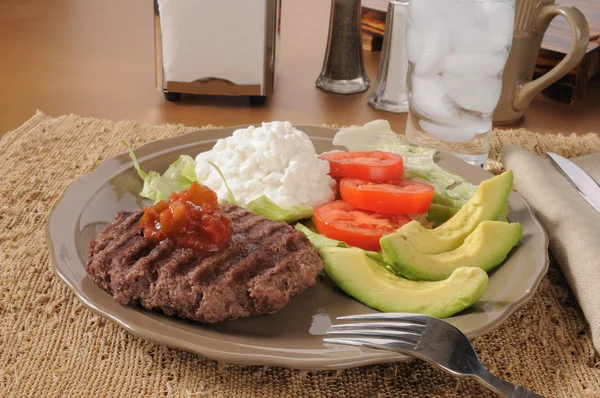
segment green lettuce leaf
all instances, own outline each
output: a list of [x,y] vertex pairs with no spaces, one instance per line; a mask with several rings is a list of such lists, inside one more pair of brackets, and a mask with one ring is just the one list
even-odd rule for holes
[[432,203],[445,206],[453,209],[456,211],[459,209],[469,200],[476,190],[476,186],[465,181],[460,177],[444,170],[440,167],[436,165],[424,168],[419,170],[413,169],[406,170],[404,177],[407,179],[426,183],[435,187],[434,197]]
[[279,206],[264,194],[248,203],[245,207],[250,211],[276,221],[281,221],[289,223],[303,219],[310,218],[313,214],[313,207],[295,207],[287,209]]
[[[313,207],[298,207],[286,209],[279,206],[264,194],[243,206],[245,208],[249,211],[263,216],[272,220],[290,223],[303,219],[310,218],[313,214]],[[208,162],[218,173],[223,181],[227,191],[228,200],[231,204],[240,205],[236,200],[222,172],[218,166],[212,162]]]
[[191,183],[198,180],[195,170],[196,164],[195,160],[191,157],[187,155],[182,155],[173,163],[172,163],[162,177],[168,180],[178,184],[183,185],[187,184],[191,185]]
[[437,227],[441,225],[447,221],[456,214],[458,210],[455,208],[440,204],[432,204],[429,209],[427,216],[427,220],[432,223],[433,223],[433,227]]
[[421,169],[416,169],[410,168],[405,170],[404,178],[407,179],[423,182],[429,184],[434,184],[439,186],[442,188],[447,189],[455,184],[463,183],[464,179],[447,171],[436,165],[434,166],[431,165]]
[[385,268],[396,274],[398,273],[389,265],[389,264],[385,262],[383,258],[383,254],[379,252],[363,250],[361,249],[365,254],[369,258]]
[[219,167],[214,163],[212,162],[206,162],[210,165],[215,169],[221,178],[225,186],[227,193],[228,202],[231,204],[235,205],[239,205],[239,203],[238,203],[223,174]]
[[302,223],[298,223],[297,223],[294,228],[302,232],[306,235],[309,240],[317,250],[328,247],[336,247],[349,248],[350,246],[344,242],[332,239],[313,231]]
[[179,192],[189,188],[194,181],[198,181],[195,172],[195,160],[189,156],[185,155],[180,156],[175,162],[171,164],[167,170],[162,176],[157,171],[151,171],[147,173],[142,170],[130,145],[122,139],[121,143],[126,146],[130,156],[134,163],[134,166],[143,182],[143,188],[139,195],[152,200],[155,204],[162,200],[167,200],[169,195],[174,192]]
[[366,151],[375,150],[381,147],[385,142],[393,144],[397,141],[401,141],[386,120],[376,120],[368,123],[363,126],[353,126],[342,128],[335,135],[333,139],[333,145],[345,147],[349,151]]
[[458,186],[452,189],[444,189],[434,184],[436,189],[432,203],[434,204],[438,204],[453,208],[457,210],[461,208],[472,196],[477,188],[471,184],[466,183]]
[[420,169],[432,164],[435,164],[433,158],[436,153],[435,149],[427,148],[411,145],[405,142],[400,135],[396,134],[392,129],[388,121],[384,120],[376,120],[361,126],[353,126],[340,129],[333,138],[333,144],[337,146],[343,146],[349,151],[363,151],[380,150],[398,154],[403,156],[405,169]]
[[[312,229],[301,223],[297,223],[295,226],[296,229],[304,233],[315,248],[318,251],[324,248],[332,247],[349,248],[352,247],[344,242],[332,239],[313,231]],[[368,257],[380,265],[396,275],[401,275],[393,267],[384,261],[382,253],[373,251],[369,251],[356,248],[356,249],[360,250]]]
[[433,203],[445,206],[452,209],[458,210],[468,201],[475,191],[476,186],[469,183],[459,176],[449,172],[436,164],[434,158],[437,151],[434,149],[415,146],[404,142],[402,138],[394,132],[388,122],[384,120],[378,120],[368,123],[363,126],[354,126],[342,129],[334,136],[333,144],[343,146],[350,151],[357,151],[380,150],[398,154],[403,156],[405,169],[404,178],[429,184],[435,186],[435,192]]

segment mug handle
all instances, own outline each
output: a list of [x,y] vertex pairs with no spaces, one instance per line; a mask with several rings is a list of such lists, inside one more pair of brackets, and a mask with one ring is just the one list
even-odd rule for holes
[[538,17],[538,21],[542,27],[547,27],[555,16],[559,15],[565,18],[571,27],[572,35],[572,44],[570,49],[566,56],[553,68],[542,77],[526,83],[519,83],[517,89],[513,106],[515,110],[520,111],[524,110],[537,94],[558,80],[572,70],[583,58],[586,52],[589,41],[589,25],[584,15],[576,8],[569,6],[552,4],[543,6]]

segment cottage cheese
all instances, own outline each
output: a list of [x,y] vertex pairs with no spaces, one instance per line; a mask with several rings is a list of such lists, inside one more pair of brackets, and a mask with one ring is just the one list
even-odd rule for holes
[[196,173],[199,180],[217,193],[220,201],[227,201],[227,191],[223,181],[216,171],[207,161],[215,163],[221,170],[239,204],[243,206],[264,194],[283,209],[301,206],[313,207],[334,199],[334,191],[335,182],[329,175],[329,163],[316,157],[314,146],[306,134],[292,126],[291,122],[265,122],[259,127],[250,127],[236,130],[231,137],[218,140],[212,150],[199,154],[196,158]]

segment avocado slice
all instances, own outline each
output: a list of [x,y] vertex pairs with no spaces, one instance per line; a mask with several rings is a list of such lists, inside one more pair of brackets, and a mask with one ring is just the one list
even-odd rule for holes
[[477,301],[486,290],[488,279],[486,272],[478,268],[472,268],[462,267],[455,270],[447,280],[435,282],[413,281],[398,277],[368,257],[362,250],[355,248],[327,247],[319,251],[325,265],[325,273],[346,293],[369,307],[385,312],[404,312],[424,314],[441,318],[448,317],[467,308]]
[[472,197],[458,212],[447,221],[435,229],[427,229],[415,220],[406,224],[399,230],[416,249],[422,253],[433,254],[447,252],[458,248],[483,220],[498,220],[502,213],[507,211],[507,199],[512,189],[513,175],[512,170],[507,170],[502,174],[484,181],[480,184]]
[[435,254],[422,253],[403,233],[399,232],[385,236],[380,239],[384,260],[400,273],[409,279],[434,281],[448,278],[454,270],[462,266],[467,267],[479,267],[487,272],[504,261],[511,249],[519,243],[522,237],[522,226],[518,223],[509,223],[498,221],[483,221],[477,227],[464,241],[463,245],[452,251]]
[[[456,214],[460,209],[456,209],[451,207],[439,204],[432,204],[429,209],[427,214],[426,219],[436,227],[437,227],[443,224]],[[500,212],[500,214],[497,220],[500,221],[508,221],[508,215],[509,209],[508,202],[506,202]]]
[[427,220],[437,227],[445,223],[446,222],[457,213],[459,209],[452,208],[452,207],[440,204],[431,204],[426,217]]
[[508,203],[507,201],[501,209],[497,220],[500,221],[508,222],[509,221],[508,218],[509,208]]

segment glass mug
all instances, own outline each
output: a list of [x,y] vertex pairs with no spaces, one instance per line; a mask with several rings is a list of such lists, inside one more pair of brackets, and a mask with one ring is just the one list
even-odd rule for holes
[[406,140],[413,144],[446,150],[475,165],[483,166],[488,157],[492,126],[492,114],[498,103],[502,88],[502,75],[511,47],[515,13],[514,0],[417,0],[409,2],[406,42],[409,65],[408,80],[409,114],[406,131]]

